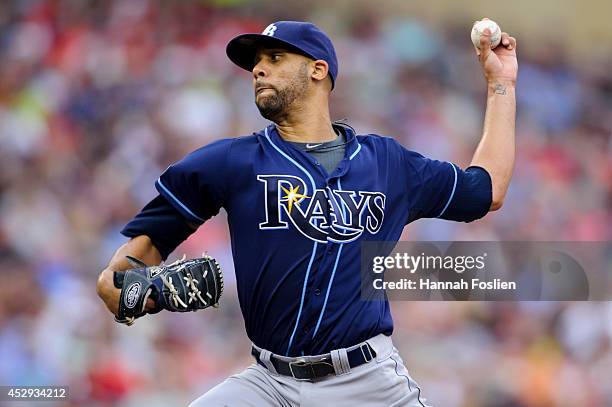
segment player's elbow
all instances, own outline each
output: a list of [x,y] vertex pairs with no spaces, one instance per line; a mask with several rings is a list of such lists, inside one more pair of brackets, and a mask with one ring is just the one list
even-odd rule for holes
[[503,205],[505,197],[505,189],[504,191],[497,189],[494,186],[492,194],[492,200],[491,205],[489,211],[496,211],[500,209]]
[[99,275],[96,284],[96,292],[98,296],[103,300],[106,292],[107,282],[106,270],[103,270]]
[[503,200],[498,200],[500,201],[493,201],[491,204],[489,211],[496,211],[500,209],[503,205]]
[[496,211],[500,209],[503,205],[508,190],[511,177],[511,173],[504,174],[500,174],[493,172],[491,176],[491,185],[492,201],[490,211]]
[[118,289],[115,288],[113,281],[113,272],[107,268],[100,273],[97,280],[96,285],[96,290],[97,294],[101,300],[105,303],[110,312],[115,313],[118,307],[118,302],[116,301],[117,293]]

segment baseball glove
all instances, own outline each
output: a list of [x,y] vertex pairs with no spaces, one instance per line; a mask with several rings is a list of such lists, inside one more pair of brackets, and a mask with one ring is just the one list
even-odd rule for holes
[[[223,291],[223,276],[218,262],[210,256],[200,258],[185,260],[185,257],[171,264],[149,267],[141,261],[130,256],[126,256],[128,260],[135,268],[125,271],[115,272],[113,280],[115,287],[121,289],[118,313],[115,317],[116,322],[132,325],[136,319],[148,313],[152,314],[157,313],[164,309],[174,312],[182,312],[195,311],[213,306],[218,308],[218,303]],[[149,298],[156,304],[153,310],[145,310],[146,305]]]

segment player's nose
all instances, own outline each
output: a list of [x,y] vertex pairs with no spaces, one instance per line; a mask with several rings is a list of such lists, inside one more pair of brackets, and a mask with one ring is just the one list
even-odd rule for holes
[[265,67],[264,67],[262,62],[260,61],[254,66],[252,71],[254,79],[256,79],[261,78],[266,76],[266,72]]

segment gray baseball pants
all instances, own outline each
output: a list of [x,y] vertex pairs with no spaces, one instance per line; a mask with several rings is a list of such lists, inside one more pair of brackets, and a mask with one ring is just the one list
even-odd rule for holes
[[[321,407],[331,406],[336,407],[397,407],[401,406],[416,407],[428,407],[417,384],[410,376],[397,350],[393,345],[390,337],[381,334],[366,341],[375,351],[377,356],[369,362],[352,369],[345,369],[348,364],[344,350],[331,352],[336,374],[312,381],[299,381],[294,378],[273,373],[274,369],[269,362],[270,352],[260,349],[262,362],[271,367],[272,371],[258,364],[253,364],[241,373],[230,377],[194,401],[190,407]],[[299,358],[280,357],[285,361],[294,361]],[[308,356],[299,359],[309,360]]]

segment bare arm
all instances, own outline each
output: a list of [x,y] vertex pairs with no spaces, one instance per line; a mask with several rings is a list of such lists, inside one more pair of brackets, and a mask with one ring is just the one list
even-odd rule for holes
[[487,83],[487,104],[483,129],[483,134],[470,165],[484,167],[491,176],[492,186],[492,202],[490,210],[498,210],[502,205],[511,180],[515,157],[515,120],[516,108],[515,89],[518,67],[516,55],[516,40],[506,33],[502,33],[502,43],[492,51],[490,47],[490,36],[481,36],[481,49],[476,49]]
[[485,116],[483,134],[470,165],[484,167],[491,176],[492,184],[492,201],[491,210],[496,210],[501,207],[507,191],[513,171],[515,156],[515,89],[514,84],[499,81],[488,84],[487,106]]
[[133,268],[126,259],[126,254],[141,260],[148,265],[156,265],[160,263],[162,259],[160,254],[153,244],[148,236],[142,235],[132,239],[120,247],[113,256],[108,266],[100,273],[97,283],[97,292],[100,298],[103,300],[110,312],[116,315],[118,311],[120,290],[116,288],[113,283],[113,273],[116,271],[121,271]]

